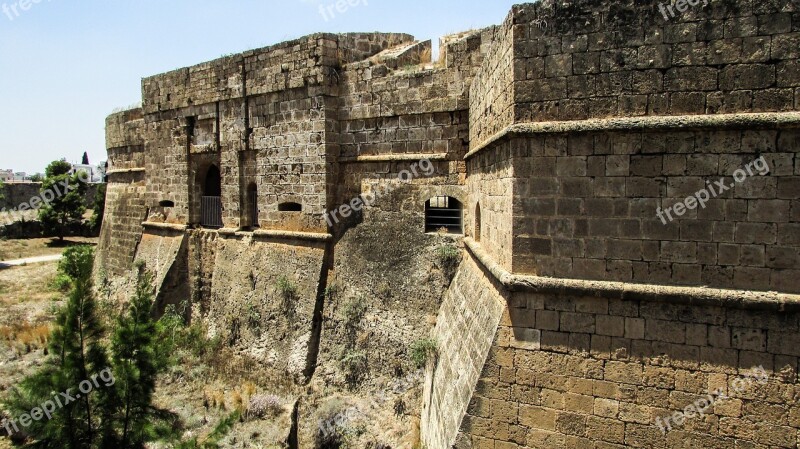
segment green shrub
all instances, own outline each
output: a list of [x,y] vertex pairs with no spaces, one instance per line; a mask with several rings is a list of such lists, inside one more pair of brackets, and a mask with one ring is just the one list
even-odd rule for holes
[[260,335],[262,315],[257,305],[252,303],[248,305],[247,316],[248,323],[252,329],[256,332],[256,334]]
[[353,349],[351,349],[344,352],[340,361],[342,369],[345,373],[346,380],[351,386],[359,383],[366,373],[367,369],[367,356],[364,352]]
[[65,293],[69,291],[72,285],[72,281],[70,277],[65,274],[59,273],[53,280],[50,287],[54,290]]
[[278,280],[276,286],[279,293],[283,298],[284,300],[288,300],[295,299],[297,295],[298,289],[296,285],[290,280],[285,276],[281,276]]
[[94,251],[93,247],[85,245],[75,246],[69,248],[64,251],[62,259],[59,261],[58,272],[74,280],[81,279],[90,280],[94,261]]
[[444,245],[437,248],[436,255],[437,264],[445,274],[447,278],[452,279],[461,259],[461,252],[457,247],[450,245]]
[[358,296],[345,304],[342,312],[344,317],[345,325],[348,329],[356,329],[364,317],[368,308],[366,299],[362,296]]
[[425,367],[429,360],[434,359],[438,356],[438,344],[435,340],[428,338],[420,340],[413,343],[410,348],[410,353],[411,359],[418,368],[422,368]]

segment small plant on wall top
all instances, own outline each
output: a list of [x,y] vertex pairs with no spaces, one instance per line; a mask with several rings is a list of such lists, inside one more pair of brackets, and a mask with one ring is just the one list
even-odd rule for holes
[[425,367],[430,360],[435,360],[438,356],[438,343],[433,339],[428,338],[415,341],[410,348],[410,356],[413,363],[419,368]]
[[367,300],[362,296],[358,296],[345,304],[342,312],[345,326],[348,330],[353,331],[357,330],[367,311]]
[[247,309],[247,315],[248,323],[251,328],[256,336],[261,336],[261,324],[262,316],[259,308],[256,304],[250,303]]
[[287,276],[281,276],[278,280],[276,286],[279,295],[280,295],[284,309],[288,311],[293,310],[294,304],[296,301],[298,294],[298,288]]
[[436,249],[436,261],[448,281],[452,280],[461,260],[461,253],[457,247],[450,245],[442,245]]
[[361,380],[365,377],[367,369],[367,355],[361,351],[353,349],[348,349],[343,353],[340,361],[341,367],[345,374],[345,378],[348,384],[353,387],[359,384]]

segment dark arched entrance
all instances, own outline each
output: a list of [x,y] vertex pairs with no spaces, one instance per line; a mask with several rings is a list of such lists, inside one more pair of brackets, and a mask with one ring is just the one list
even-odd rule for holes
[[219,170],[215,165],[211,165],[209,168],[203,181],[203,194],[201,200],[201,223],[202,227],[217,228],[223,227],[222,216],[221,193],[221,175]]
[[462,211],[463,207],[461,202],[454,198],[445,196],[438,196],[432,198],[425,203],[425,232],[431,232],[444,231],[454,234],[463,234]]

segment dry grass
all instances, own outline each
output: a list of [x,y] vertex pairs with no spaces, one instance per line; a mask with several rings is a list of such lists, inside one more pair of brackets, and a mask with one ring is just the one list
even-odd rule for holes
[[14,323],[21,318],[30,322],[32,317],[15,315],[8,308],[16,309],[41,308],[45,310],[49,309],[53,299],[62,299],[62,294],[52,287],[57,270],[57,262],[48,262],[16,267],[0,270],[0,307],[5,308],[4,313],[0,315],[0,325]]
[[97,245],[98,238],[68,237],[62,242],[58,242],[58,240],[49,238],[25,239],[12,239],[0,240],[0,260],[11,260],[34,257],[61,254],[67,247],[77,245]]
[[40,349],[44,349],[48,344],[52,328],[50,323],[33,324],[25,323],[8,326],[4,326],[0,327],[0,342],[5,344],[19,355],[27,354]]
[[[55,277],[58,263],[50,262],[0,270],[0,317],[0,400],[10,387],[38,369],[45,356],[45,349],[49,341],[56,304],[53,299],[63,299],[63,295],[58,293],[51,288],[52,281]],[[9,440],[0,437],[0,449],[8,449],[12,447]],[[0,244],[8,245],[10,241],[4,241]]]
[[432,62],[432,49],[430,48],[425,48],[420,54],[420,63],[423,64],[427,64]]

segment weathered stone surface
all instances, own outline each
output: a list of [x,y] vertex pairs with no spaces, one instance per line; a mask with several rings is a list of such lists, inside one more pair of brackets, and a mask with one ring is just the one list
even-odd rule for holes
[[[159,271],[162,303],[188,299],[213,331],[292,382],[285,388],[299,398],[299,447],[314,447],[315,409],[332,397],[366,405],[369,429],[382,438],[362,443],[407,448],[422,440],[428,448],[681,447],[792,447],[797,444],[798,410],[782,411],[797,397],[798,318],[794,302],[765,299],[800,292],[800,241],[797,236],[800,127],[796,6],[738,0],[690,7],[679,16],[663,18],[657,0],[618,3],[579,0],[568,5],[552,1],[515,6],[503,25],[444,38],[439,63],[427,63],[428,44],[400,34],[319,34],[143,79],[143,108],[111,115],[106,124],[111,175],[98,264],[114,277],[126,274],[137,252]],[[463,235],[482,252],[460,250],[453,282],[436,254],[440,245],[460,246],[460,236],[425,234],[425,202],[440,195],[462,203]],[[719,387],[731,397],[664,434],[655,421],[677,412]],[[405,354],[412,341],[434,335],[440,352],[419,380]],[[345,349],[362,351],[371,364],[358,385],[351,385],[341,365]],[[347,330],[340,311],[361,296],[369,311],[354,333]],[[202,229],[204,197],[219,197],[222,230]],[[280,303],[275,284],[282,275],[297,285],[299,297],[290,310]],[[734,383],[757,365],[765,368],[769,381],[732,393]],[[724,300],[720,289],[765,291],[757,302]],[[340,207],[373,192],[378,201],[351,214]],[[241,320],[252,311],[271,325],[266,333]],[[713,192],[701,207],[697,193],[721,181],[732,188]],[[426,158],[432,171],[400,181]],[[594,291],[573,288],[577,280],[605,282]],[[676,286],[715,287],[714,295],[700,289],[676,291]],[[519,280],[535,274],[549,289]],[[205,181],[219,169],[219,192]],[[769,172],[750,165],[763,157]],[[405,412],[396,417],[392,406],[403,403]],[[333,220],[324,211],[346,211]]]

